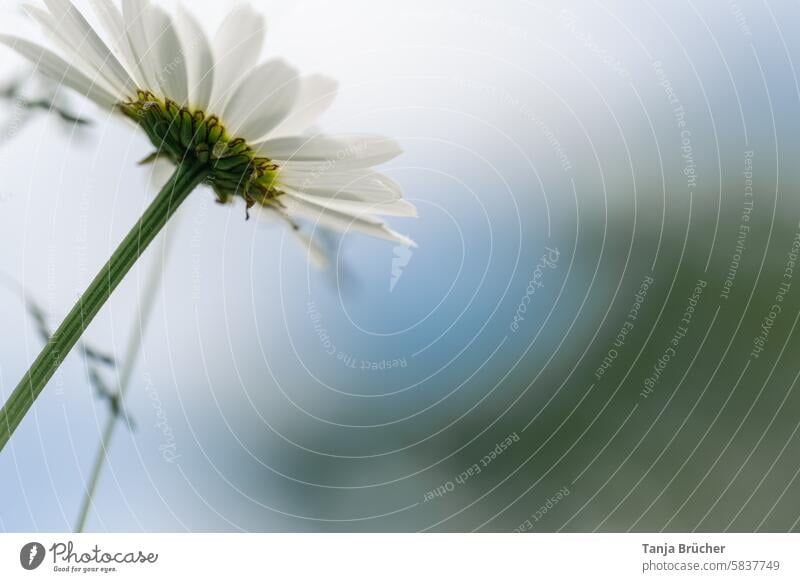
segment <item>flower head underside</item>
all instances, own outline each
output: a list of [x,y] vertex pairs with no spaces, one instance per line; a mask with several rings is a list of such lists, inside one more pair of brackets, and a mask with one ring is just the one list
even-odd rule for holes
[[303,75],[279,58],[259,63],[265,28],[263,17],[245,3],[239,5],[226,17],[211,41],[191,13],[180,6],[173,14],[147,0],[122,0],[120,8],[113,0],[91,0],[95,25],[69,0],[44,0],[45,8],[30,4],[25,8],[56,46],[55,51],[24,38],[0,33],[0,40],[36,64],[40,72],[83,94],[100,106],[118,112],[142,129],[156,149],[154,156],[176,164],[190,162],[208,165],[207,183],[222,203],[243,199],[247,205],[287,219],[297,231],[298,221],[342,231],[353,231],[409,245],[413,242],[389,228],[378,216],[416,217],[415,207],[405,200],[398,184],[373,168],[401,154],[401,147],[392,139],[373,135],[326,135],[307,132],[330,106],[337,91],[337,83],[322,75]]

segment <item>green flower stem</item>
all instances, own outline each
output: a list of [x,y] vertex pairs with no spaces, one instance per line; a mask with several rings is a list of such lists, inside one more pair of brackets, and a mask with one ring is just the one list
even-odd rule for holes
[[0,451],[2,450],[52,376],[113,292],[142,254],[193,190],[208,176],[209,166],[193,161],[188,161],[178,165],[175,172],[78,301],[17,386],[0,412]]
[[[162,247],[153,259],[145,282],[144,291],[138,304],[138,313],[128,339],[128,343],[118,377],[118,393],[120,410],[125,412],[125,400],[131,381],[133,370],[137,360],[147,326],[150,321],[163,274],[173,245],[175,224],[179,221],[181,215],[176,215],[172,220],[172,230],[165,230],[162,240]],[[109,415],[102,434],[102,439],[94,461],[81,506],[75,532],[82,533],[94,504],[94,499],[119,417],[114,415]]]

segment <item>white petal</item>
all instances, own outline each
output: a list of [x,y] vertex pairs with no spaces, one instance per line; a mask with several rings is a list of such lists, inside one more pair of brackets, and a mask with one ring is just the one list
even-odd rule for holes
[[52,19],[42,19],[40,13],[38,18],[36,12],[31,14],[45,26],[53,36],[63,41],[64,47],[74,59],[82,59],[88,65],[95,69],[119,95],[132,96],[136,91],[136,84],[125,69],[105,43],[80,12],[69,0],[44,0],[52,15]]
[[294,213],[316,224],[320,224],[344,232],[355,231],[378,238],[416,247],[415,243],[410,239],[392,230],[379,220],[370,217],[360,216],[352,216],[348,214],[328,209],[306,201],[289,193],[280,197],[280,201],[290,213]]
[[164,96],[171,99],[181,105],[188,104],[188,86],[186,57],[172,19],[168,13],[159,7],[151,4],[145,12],[146,17],[147,37],[154,52],[154,61],[156,65],[155,78]]
[[263,16],[252,8],[249,4],[241,4],[234,8],[225,18],[216,34],[212,43],[215,61],[215,74],[214,91],[211,103],[218,106],[223,104],[232,87],[236,85],[243,75],[252,69],[260,59],[264,41],[265,29],[265,22]]
[[291,231],[304,248],[307,254],[308,259],[312,262],[313,265],[319,269],[327,269],[330,265],[330,258],[324,249],[308,234],[302,231],[291,228]]
[[268,225],[271,227],[280,224],[288,226],[289,230],[302,246],[307,253],[307,257],[318,269],[324,269],[328,267],[330,263],[329,253],[326,249],[294,223],[291,218],[286,215],[283,209],[256,205],[249,211],[258,221]]
[[281,168],[279,179],[280,183],[296,190],[317,196],[338,197],[348,197],[353,195],[356,199],[371,202],[383,202],[400,199],[404,196],[401,187],[395,182],[383,174],[367,169],[340,171],[335,170],[312,172]]
[[273,226],[280,222],[287,224],[290,231],[302,245],[307,254],[307,257],[317,268],[324,269],[328,267],[330,263],[330,259],[326,250],[308,234],[295,225],[291,224],[291,220],[281,214],[283,211],[276,208],[264,207],[256,205],[251,210],[251,214],[258,220],[263,223]]
[[95,13],[102,24],[111,42],[111,48],[116,51],[122,63],[139,88],[145,87],[145,81],[141,76],[128,40],[121,11],[112,0],[90,0]]
[[87,97],[102,107],[111,109],[119,102],[118,98],[98,84],[86,74],[51,51],[27,40],[7,35],[0,35],[0,42],[12,48],[29,60],[35,65],[38,71],[57,82],[67,86]]
[[335,99],[338,88],[338,81],[321,75],[311,75],[300,79],[300,87],[297,102],[289,116],[270,133],[270,137],[277,137],[297,135],[301,134],[315,124],[321,116],[331,105]]
[[359,199],[350,193],[344,192],[341,196],[331,197],[314,196],[303,192],[284,188],[283,191],[297,198],[316,205],[353,216],[359,216],[379,215],[405,217],[417,217],[417,210],[415,206],[406,200],[379,201],[367,202]]
[[189,102],[192,107],[207,111],[211,99],[214,83],[214,59],[209,41],[201,26],[189,11],[179,4],[177,17],[175,21],[186,56],[189,93]]
[[123,17],[127,38],[134,61],[144,85],[142,89],[157,91],[159,86],[157,81],[158,63],[156,52],[148,40],[147,28],[149,3],[145,0],[122,0]]
[[351,136],[289,137],[270,139],[258,145],[256,150],[259,155],[281,162],[286,162],[286,168],[302,171],[324,170],[325,166],[338,170],[371,167],[388,161],[403,153],[398,143],[382,136],[358,135]]
[[77,43],[74,39],[65,37],[62,28],[58,26],[53,16],[47,11],[37,6],[26,4],[22,8],[30,17],[41,25],[45,33],[54,43],[58,48],[64,52],[71,62],[83,71],[91,72],[97,83],[107,91],[118,97],[118,101],[126,100],[126,94],[113,86],[83,54],[74,48]]
[[271,60],[257,67],[241,80],[223,109],[223,122],[232,135],[251,141],[256,141],[264,136],[286,118],[296,101],[298,89],[297,71],[280,60]]

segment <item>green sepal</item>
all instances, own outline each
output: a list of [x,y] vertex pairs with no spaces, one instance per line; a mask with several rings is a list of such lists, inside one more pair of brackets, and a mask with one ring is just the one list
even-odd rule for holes
[[236,156],[230,156],[217,160],[214,164],[214,169],[218,171],[226,172],[242,166],[250,165],[252,159],[249,155],[238,155]]
[[195,134],[193,117],[189,112],[184,110],[181,114],[180,118],[181,122],[181,144],[186,148],[190,148]]

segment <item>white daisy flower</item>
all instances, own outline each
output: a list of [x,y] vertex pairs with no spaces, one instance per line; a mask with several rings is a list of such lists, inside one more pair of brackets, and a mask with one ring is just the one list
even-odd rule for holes
[[69,0],[44,0],[45,8],[28,4],[25,11],[41,25],[59,53],[26,39],[2,33],[0,40],[34,63],[42,73],[137,124],[157,149],[157,157],[177,164],[188,161],[209,166],[206,181],[222,204],[241,198],[262,217],[284,217],[308,246],[312,257],[322,258],[309,235],[299,232],[296,219],[340,231],[354,231],[412,246],[414,242],[387,227],[376,215],[414,217],[417,209],[404,199],[397,183],[372,168],[401,154],[400,146],[389,138],[367,135],[303,135],[332,104],[338,83],[321,75],[300,76],[294,68],[278,58],[259,63],[265,32],[264,18],[246,3],[238,6],[225,18],[211,43],[192,14],[179,6],[174,15],[147,0],[122,0],[122,10],[111,0],[91,0],[96,26]]

